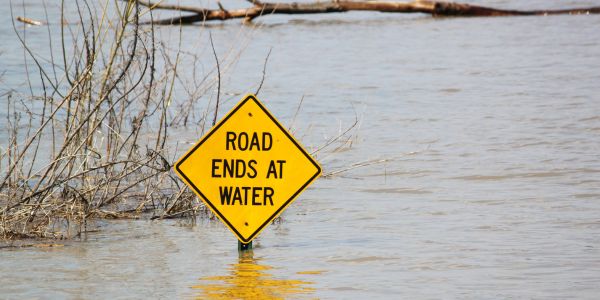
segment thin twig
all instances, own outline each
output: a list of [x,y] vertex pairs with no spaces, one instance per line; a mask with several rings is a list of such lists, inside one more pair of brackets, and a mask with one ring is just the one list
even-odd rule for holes
[[263,85],[265,79],[266,73],[266,68],[271,52],[273,48],[271,47],[264,61],[262,73],[262,77],[259,86],[254,94],[255,94],[257,97]]
[[324,174],[323,175],[324,178],[328,178],[338,174],[340,174],[354,169],[372,165],[377,164],[383,163],[391,161],[390,159],[376,159],[374,160],[369,160],[356,163],[353,164],[347,167]]
[[295,125],[296,120],[300,110],[301,110],[302,105],[305,97],[305,95],[302,95],[302,96],[297,107],[290,125],[289,124],[288,130],[292,130]]
[[216,63],[217,71],[217,96],[212,125],[214,127],[216,123],[218,114],[220,98],[221,84],[221,76],[220,65],[219,61],[214,45],[212,37],[212,34],[209,30],[209,37],[211,46]]

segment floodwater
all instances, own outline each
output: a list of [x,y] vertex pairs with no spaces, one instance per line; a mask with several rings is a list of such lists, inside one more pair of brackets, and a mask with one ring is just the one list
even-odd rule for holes
[[[221,223],[200,219],[194,225],[185,220],[155,221],[119,221],[102,223],[101,231],[90,233],[81,241],[53,241],[60,246],[0,250],[0,298],[135,298],[266,299],[273,298],[402,299],[438,299],[443,298],[596,299],[600,293],[600,15],[573,16],[436,19],[427,16],[368,13],[350,13],[321,16],[270,16],[259,19],[259,27],[242,27],[235,21],[208,27],[187,26],[182,29],[183,48],[206,56],[203,68],[213,68],[207,30],[211,32],[220,57],[239,55],[230,63],[222,86],[227,97],[222,110],[229,110],[244,93],[254,91],[260,82],[266,54],[272,49],[259,97],[281,121],[290,126],[301,98],[305,97],[293,127],[297,137],[312,151],[359,120],[349,143],[337,151],[319,151],[316,157],[328,174],[365,161],[365,166],[316,180],[284,214],[282,221],[267,228],[255,241],[254,253],[238,256],[236,239]],[[2,7],[0,58],[3,90],[15,80],[23,57],[14,38],[6,7]],[[498,7],[533,8],[600,5],[599,1],[505,1],[476,1]],[[166,41],[178,40],[179,28],[161,27],[158,34]],[[47,34],[46,28],[28,28],[28,38]],[[191,130],[180,134],[189,144],[199,137]],[[30,16],[40,15],[39,8],[27,6]]]

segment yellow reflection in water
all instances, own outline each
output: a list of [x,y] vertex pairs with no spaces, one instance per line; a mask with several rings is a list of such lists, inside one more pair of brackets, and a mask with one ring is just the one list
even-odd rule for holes
[[192,287],[192,288],[201,290],[202,294],[197,298],[202,299],[281,299],[296,298],[309,295],[313,293],[315,289],[308,286],[313,283],[301,280],[278,279],[273,277],[268,272],[270,266],[260,264],[258,259],[254,259],[252,251],[247,251],[240,255],[238,263],[230,265],[230,275],[220,276],[204,277],[200,279],[202,283]]

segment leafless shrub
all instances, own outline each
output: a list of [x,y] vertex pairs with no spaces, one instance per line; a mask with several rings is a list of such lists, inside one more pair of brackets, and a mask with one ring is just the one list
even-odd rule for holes
[[[40,77],[29,81],[39,80],[42,88],[39,96],[32,89],[30,97],[13,92],[6,94],[7,142],[0,150],[0,235],[4,239],[27,237],[70,237],[86,230],[88,220],[96,218],[135,218],[144,213],[160,216],[196,215],[202,209],[197,200],[171,175],[167,144],[169,123],[173,113],[169,113],[177,68],[177,59],[158,68],[158,58],[168,61],[168,55],[156,40],[153,26],[140,26],[139,21],[141,13],[153,14],[142,10],[135,1],[119,3],[113,7],[103,6],[83,0],[75,2],[78,14],[75,22],[64,22],[61,28],[61,58],[43,62],[15,27],[15,31]],[[108,16],[111,9],[116,11],[114,19]],[[74,16],[66,16],[63,8],[62,21]]]

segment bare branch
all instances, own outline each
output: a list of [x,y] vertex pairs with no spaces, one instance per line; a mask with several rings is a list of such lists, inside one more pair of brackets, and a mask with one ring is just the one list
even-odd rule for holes
[[245,0],[251,3],[253,7],[231,10],[226,10],[219,4],[219,10],[194,7],[153,3],[143,0],[138,0],[139,3],[152,9],[160,9],[192,12],[196,14],[187,16],[156,21],[157,24],[176,24],[181,23],[186,24],[203,21],[241,19],[246,23],[259,16],[270,14],[310,14],[331,13],[353,11],[373,11],[391,13],[423,13],[435,16],[459,16],[463,17],[472,16],[517,16],[540,15],[571,14],[600,14],[600,6],[595,7],[553,10],[511,10],[486,7],[461,3],[419,0],[410,2],[372,1],[359,1],[337,0],[321,2],[305,3],[296,2],[288,3],[276,3],[262,2],[255,0]]
[[149,1],[141,0],[136,1],[141,5],[150,8],[151,10],[155,9],[174,10],[180,11],[191,12],[199,14],[205,14],[208,10],[206,9],[189,6],[175,5],[164,4],[160,1],[155,3]]
[[44,25],[44,23],[43,22],[28,18],[19,16],[18,17],[17,15],[16,20],[26,24],[38,26]]
[[220,1],[217,1],[217,5],[218,5],[221,11],[226,12],[228,11],[223,7],[223,6]]
[[215,58],[217,70],[217,80],[218,78],[217,85],[217,98],[215,107],[214,116],[212,123],[212,126],[215,126],[218,114],[219,105],[220,99],[221,79],[221,74],[219,61],[217,56],[212,37],[212,35],[209,31],[209,36],[212,49]]
[[266,68],[272,49],[272,47],[271,47],[265,59],[262,72],[262,78],[258,88],[257,89],[255,93],[256,96],[258,96],[264,82],[266,75]]

